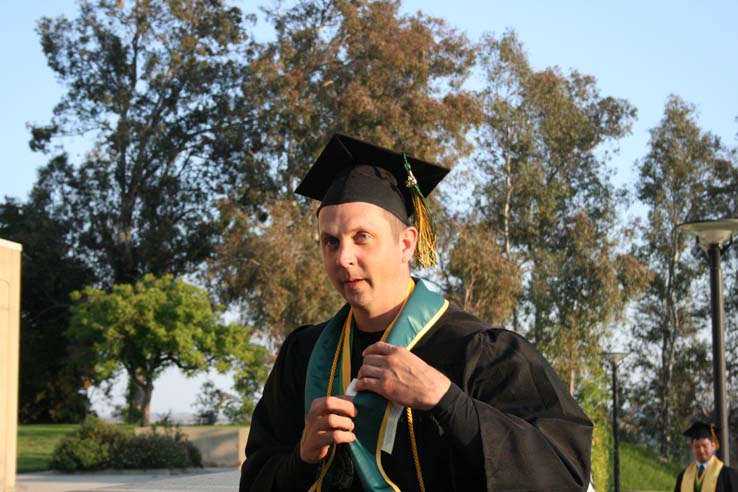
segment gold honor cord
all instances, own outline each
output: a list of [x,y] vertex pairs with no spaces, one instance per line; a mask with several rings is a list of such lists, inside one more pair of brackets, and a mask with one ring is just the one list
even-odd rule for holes
[[[353,316],[351,308],[348,313],[340,336],[337,345],[336,351],[333,358],[326,395],[328,398],[332,393],[333,384],[340,354],[344,352],[342,366],[346,369],[346,357],[348,361],[349,372],[342,375],[344,394],[348,385],[347,381],[350,376],[350,350],[347,350]],[[408,426],[410,435],[412,452],[416,473],[418,479],[421,492],[425,492],[425,487],[419,460],[419,455],[415,438],[414,428],[412,416],[412,410],[408,407],[406,411],[408,418]],[[334,443],[328,459],[323,461],[318,479],[315,485],[310,489],[318,492],[322,492],[322,484],[335,455],[336,447]],[[410,279],[410,283],[404,301],[395,317],[385,330],[380,341],[385,341],[395,323],[402,312],[415,286],[414,280]],[[379,450],[380,446],[377,452],[378,460],[378,464],[383,476],[387,479],[381,466],[381,462]]]
[[411,408],[407,406],[406,410],[408,425],[409,432],[414,463],[419,484],[420,491],[425,492],[425,488],[424,481],[422,474],[420,462],[417,447],[414,430],[413,420],[413,416]]
[[[332,390],[339,354],[343,339],[346,334],[345,324],[338,341],[337,345],[337,349],[333,359],[327,389],[327,396],[331,396]],[[315,485],[317,492],[322,492],[322,483],[333,460],[336,450],[335,444],[331,446],[331,452],[329,458],[323,461],[318,479]],[[348,314],[346,323],[350,326],[350,321],[352,318],[352,310],[350,309]]]

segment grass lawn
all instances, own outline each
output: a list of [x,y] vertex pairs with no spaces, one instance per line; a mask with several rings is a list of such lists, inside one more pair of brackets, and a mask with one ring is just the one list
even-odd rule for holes
[[621,469],[621,490],[641,490],[670,492],[674,490],[677,475],[681,470],[681,466],[664,460],[655,452],[647,448],[627,443],[621,443],[620,451]]
[[[23,473],[48,470],[51,455],[56,446],[63,437],[79,428],[79,424],[40,424],[38,425],[19,425],[17,435],[17,473]],[[203,428],[242,427],[240,423],[225,426],[221,425],[211,426],[188,426],[186,427]],[[136,426],[131,424],[118,424],[122,428],[132,432]]]
[[66,435],[76,430],[79,426],[78,424],[51,424],[47,425],[19,425],[17,434],[18,438],[17,443],[17,473],[47,470],[49,461],[52,453],[58,442]]
[[[627,443],[621,443],[620,453],[621,461],[621,489],[625,491],[630,490],[642,490],[672,492],[676,478],[682,466],[663,461],[656,453],[646,448]],[[18,425],[18,434],[17,469],[18,473],[47,470],[51,455],[58,442],[66,435],[76,430],[79,424],[50,424],[48,425]],[[222,426],[191,426],[198,428],[224,427]],[[132,430],[134,425],[121,425],[121,427]]]

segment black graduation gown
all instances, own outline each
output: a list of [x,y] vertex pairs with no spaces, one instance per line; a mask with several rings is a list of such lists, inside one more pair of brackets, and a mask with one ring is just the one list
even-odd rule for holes
[[[449,411],[439,413],[414,411],[415,431],[426,491],[524,490],[529,491],[583,491],[589,482],[592,424],[570,395],[551,367],[535,349],[520,336],[507,330],[493,329],[464,311],[451,306],[413,349],[415,354],[445,374],[461,390]],[[304,422],[304,383],[310,353],[324,324],[299,327],[284,342],[253,415],[240,482],[240,492],[291,491],[307,490],[316,478],[319,466],[303,463],[299,458],[299,444]],[[393,455],[382,454],[383,468],[402,492],[419,491],[404,413],[398,426]]]
[[[727,466],[723,466],[718,476],[718,479],[716,485],[716,492],[738,492],[738,474],[736,474],[735,470]],[[685,468],[678,476],[674,491],[679,492],[681,491],[681,485],[683,476],[686,470]],[[704,488],[702,492],[706,492]]]

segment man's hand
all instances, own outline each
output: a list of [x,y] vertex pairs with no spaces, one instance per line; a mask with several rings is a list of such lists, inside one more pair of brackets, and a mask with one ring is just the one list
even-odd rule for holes
[[358,374],[357,391],[365,390],[375,392],[391,402],[414,409],[425,410],[430,409],[437,404],[450,387],[450,380],[443,374],[406,349],[383,342],[378,342],[371,345],[363,352],[364,360]]
[[300,456],[303,461],[309,463],[317,463],[326,457],[332,444],[337,443],[348,443],[355,440],[353,419],[356,415],[356,409],[349,397],[319,397],[312,401],[310,409],[305,419],[305,424],[300,443]]

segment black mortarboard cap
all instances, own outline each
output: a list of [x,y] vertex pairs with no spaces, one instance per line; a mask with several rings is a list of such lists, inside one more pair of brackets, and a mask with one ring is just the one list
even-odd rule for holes
[[718,429],[715,425],[706,423],[701,421],[695,421],[689,428],[684,431],[683,435],[687,436],[694,440],[695,439],[709,438],[709,439],[713,440],[716,445],[718,445],[716,434],[715,434]]
[[436,262],[435,233],[432,216],[425,198],[448,173],[446,168],[338,133],[332,137],[295,191],[299,194],[321,201],[321,207],[354,202],[366,202],[380,207],[394,214],[405,224],[410,224],[411,216],[418,231],[418,245],[414,256],[419,265],[425,267],[433,266]]
[[321,207],[329,205],[354,202],[367,202],[381,207],[391,212],[407,224],[410,216],[415,213],[412,198],[412,189],[406,186],[408,175],[405,166],[405,156],[410,166],[420,191],[425,198],[448,173],[446,168],[394,151],[371,144],[349,136],[337,133],[333,135],[296,190],[298,194],[321,201]]

